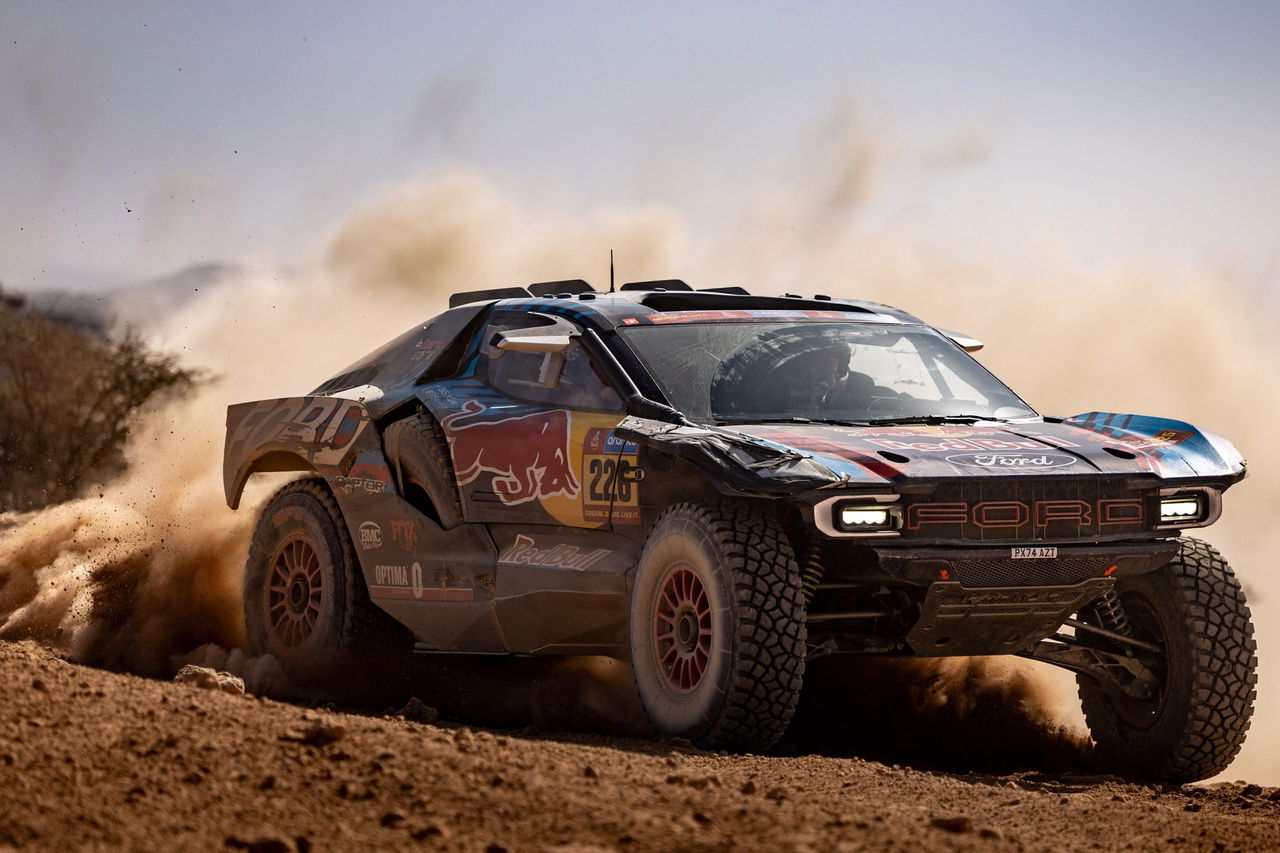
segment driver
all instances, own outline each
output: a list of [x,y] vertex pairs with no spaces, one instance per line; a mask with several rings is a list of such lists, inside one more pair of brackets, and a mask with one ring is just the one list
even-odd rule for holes
[[836,343],[801,353],[785,363],[773,378],[784,386],[785,395],[792,409],[799,414],[810,413],[817,410],[829,396],[841,390],[849,377],[850,348],[848,344]]

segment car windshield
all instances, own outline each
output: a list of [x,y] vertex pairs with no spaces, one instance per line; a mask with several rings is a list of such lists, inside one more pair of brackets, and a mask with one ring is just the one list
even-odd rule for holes
[[618,332],[644,363],[673,406],[698,423],[754,423],[775,421],[878,422],[941,419],[1005,419],[1035,416],[1035,412],[960,347],[927,326],[849,322],[720,322],[712,323],[623,327]]

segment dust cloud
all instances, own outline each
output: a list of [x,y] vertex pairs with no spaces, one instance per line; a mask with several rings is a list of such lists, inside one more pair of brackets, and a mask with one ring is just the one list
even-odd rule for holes
[[[182,663],[206,661],[247,671],[263,690],[280,684],[270,665],[244,659],[238,588],[255,510],[270,490],[258,487],[236,514],[222,503],[220,468],[224,409],[230,402],[303,393],[359,356],[443,308],[448,292],[571,277],[606,280],[609,248],[618,256],[621,281],[680,276],[703,286],[741,284],[757,292],[851,295],[901,305],[940,325],[987,340],[983,360],[1042,412],[1065,415],[1100,409],[1179,417],[1231,438],[1252,461],[1251,478],[1228,495],[1224,520],[1203,534],[1234,562],[1249,593],[1259,631],[1262,682],[1253,733],[1228,776],[1275,784],[1280,777],[1272,759],[1280,742],[1280,693],[1269,679],[1268,661],[1280,657],[1280,581],[1270,572],[1268,532],[1280,508],[1280,476],[1267,450],[1280,405],[1274,390],[1280,355],[1262,336],[1244,287],[1224,273],[1140,263],[1117,269],[1078,270],[1050,242],[1009,258],[939,255],[904,226],[888,227],[868,218],[891,160],[890,146],[860,123],[837,117],[821,128],[826,148],[762,184],[740,214],[710,235],[660,204],[565,213],[518,201],[478,173],[458,171],[412,180],[374,200],[326,238],[312,268],[298,274],[263,265],[144,323],[151,342],[220,377],[190,400],[152,414],[129,450],[130,473],[81,500],[26,516],[0,517],[0,638],[35,637],[88,662],[151,674],[169,674]],[[960,725],[983,746],[1008,746],[1014,718],[1024,721],[1016,748],[1028,761],[1068,765],[1079,752],[1080,722],[1067,675],[1025,662],[946,661],[913,665],[906,682],[907,701],[888,699],[892,680],[876,662],[831,678],[826,661],[814,666],[815,679],[860,685],[863,697],[880,695],[879,717]],[[474,711],[476,717],[515,725],[566,698],[593,708],[587,726],[631,730],[637,719],[628,681],[609,669],[589,698],[573,693],[581,672],[546,669],[513,705]],[[825,719],[847,703],[849,692],[815,693],[802,713]],[[501,684],[510,671],[487,663],[471,670],[479,684]],[[463,713],[483,703],[483,690],[438,701]],[[796,741],[795,748],[840,749]]]

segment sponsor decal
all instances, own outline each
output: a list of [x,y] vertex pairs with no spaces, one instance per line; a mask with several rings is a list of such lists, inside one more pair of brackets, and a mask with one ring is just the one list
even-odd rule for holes
[[[1109,435],[1112,439],[1130,448],[1137,449],[1149,449],[1167,447],[1181,444],[1196,434],[1192,432],[1175,430],[1163,430],[1149,437],[1134,435]],[[1104,430],[1103,432],[1109,434],[1114,431]]]
[[350,493],[361,491],[368,493],[381,493],[387,490],[391,484],[378,480],[359,477],[334,477],[329,482],[335,488]]
[[377,564],[374,568],[375,585],[384,586],[408,586],[409,578],[405,565],[391,565]]
[[660,314],[650,315],[646,318],[650,323],[657,325],[704,322],[719,320],[802,317],[814,319],[830,319],[834,320],[847,319],[849,314],[837,311],[801,310],[708,310],[702,311],[669,312]]
[[414,523],[409,520],[391,520],[390,525],[392,542],[400,545],[404,550],[414,551],[419,538]]
[[566,568],[584,570],[594,565],[611,552],[606,549],[582,550],[576,546],[562,543],[540,548],[534,538],[518,533],[512,545],[498,557],[499,564],[524,565],[547,568]]
[[889,450],[931,452],[956,451],[1044,451],[1046,444],[1062,447],[1079,447],[1072,442],[1054,437],[1043,436],[1035,440],[1018,438],[981,438],[970,435],[964,438],[954,437],[938,441],[907,441],[864,437],[866,442]]
[[955,454],[945,457],[947,462],[959,466],[1006,472],[1033,471],[1070,466],[1077,462],[1077,458],[1066,454],[1056,453],[981,453]]
[[982,590],[966,592],[961,599],[962,604],[976,606],[1014,604],[1035,604],[1070,603],[1078,593],[1073,586],[1066,589],[994,590]]
[[1102,499],[1095,502],[1076,500],[1041,500],[1029,504],[1019,501],[985,501],[972,505],[961,502],[931,503],[918,503],[907,506],[905,521],[906,529],[915,530],[934,525],[972,524],[981,529],[1017,528],[1032,522],[1038,528],[1061,522],[1072,523],[1079,527],[1115,525],[1138,525],[1144,521],[1144,505],[1141,499]]
[[449,440],[459,484],[471,483],[485,471],[494,474],[493,489],[504,504],[515,505],[559,495],[574,497],[579,493],[580,484],[569,462],[570,413],[564,410],[545,411],[493,420],[472,420],[487,410],[483,404],[473,400],[463,404],[461,411],[442,420],[441,424]]
[[1011,550],[1011,558],[1016,559],[1052,559],[1058,557],[1058,551],[1057,547],[1013,547]]
[[589,522],[635,524],[640,522],[638,494],[638,482],[643,479],[644,471],[638,465],[639,446],[635,443],[618,438],[613,429],[595,428],[588,431],[584,439],[581,480],[586,486],[582,503],[584,520]]
[[361,524],[358,529],[360,546],[362,550],[372,550],[381,548],[383,544],[383,534],[382,529],[376,522],[368,521]]
[[452,578],[448,577],[443,579],[444,586],[426,586],[424,582],[424,570],[420,563],[415,562],[407,568],[402,565],[376,565],[374,571],[375,583],[370,586],[371,596],[377,599],[388,599],[434,601],[454,601],[469,602],[475,599],[475,589],[447,585]]

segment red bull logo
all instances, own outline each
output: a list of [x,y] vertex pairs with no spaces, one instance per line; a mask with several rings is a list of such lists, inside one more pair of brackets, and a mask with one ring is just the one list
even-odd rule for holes
[[578,494],[581,486],[569,463],[570,414],[562,409],[494,420],[469,420],[485,412],[486,406],[476,401],[467,401],[461,411],[442,420],[441,424],[449,440],[459,485],[472,482],[484,472],[494,473],[493,489],[504,504],[513,505],[557,495],[572,497]]

